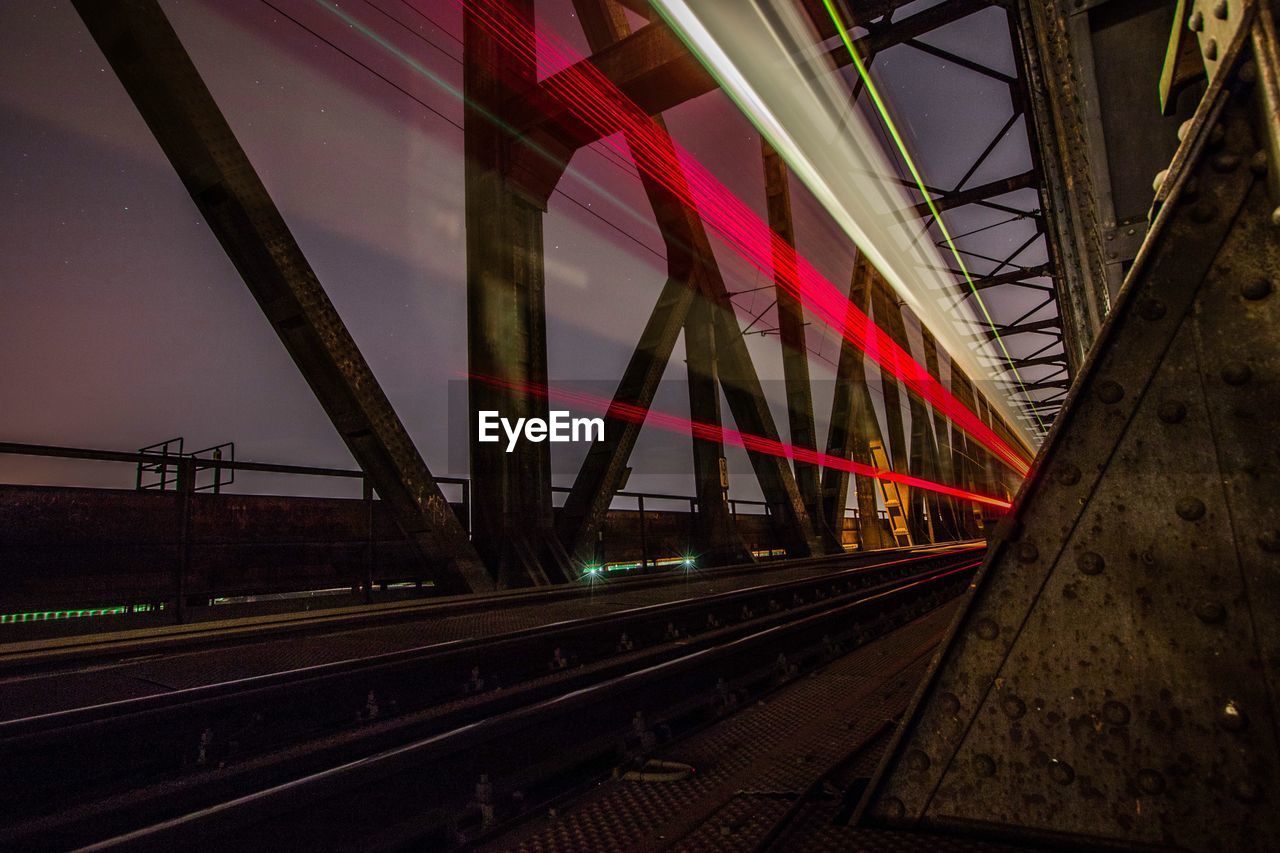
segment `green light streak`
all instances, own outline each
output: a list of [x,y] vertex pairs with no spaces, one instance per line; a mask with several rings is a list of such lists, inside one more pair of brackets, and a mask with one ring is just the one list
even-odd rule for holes
[[[1009,364],[1019,388],[1026,394],[1027,390],[1003,339],[996,330],[996,323],[990,314],[932,197],[902,137],[854,44],[833,0],[822,1],[856,69],[884,124],[909,170],[918,188],[937,224],[985,318],[995,339]],[[1032,414],[1043,433],[1046,429],[1034,406],[1028,404],[1027,410]]]
[[126,605],[93,608],[38,611],[19,613],[0,614],[0,624],[14,624],[39,621],[48,621],[116,615],[131,613],[148,612],[164,608],[146,604]]

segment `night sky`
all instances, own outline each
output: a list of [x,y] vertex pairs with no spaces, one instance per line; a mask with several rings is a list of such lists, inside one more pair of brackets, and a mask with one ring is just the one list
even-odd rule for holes
[[[0,8],[0,180],[5,192],[0,267],[0,440],[127,450],[181,435],[188,451],[234,439],[239,459],[351,467],[353,461],[67,1],[8,0]],[[466,475],[448,465],[447,384],[466,368],[461,105],[456,97],[312,0],[163,0],[167,14],[344,320],[435,474]],[[617,381],[666,276],[662,245],[633,168],[594,148],[579,152],[544,221],[551,381]],[[929,182],[952,186],[1011,113],[1004,86],[907,47],[878,56],[873,66]],[[674,136],[763,217],[765,205],[757,135],[725,97],[714,92],[665,115]],[[451,0],[347,0],[341,7],[403,53],[460,90],[460,12]],[[803,189],[793,182],[799,249],[834,283],[848,282],[852,249]],[[0,456],[0,481],[130,487],[134,472],[123,467]],[[990,8],[924,40],[1013,72],[1004,13]],[[635,451],[630,488],[690,493],[691,478],[660,473],[688,444],[649,429]],[[838,341],[809,326],[819,436],[825,436]],[[969,185],[1020,172],[1030,165],[1022,122]],[[968,250],[1000,257],[1027,239],[1032,224],[1021,219],[960,240]],[[567,0],[539,0],[539,24],[588,52]],[[733,291],[753,291],[769,281],[717,244],[726,284]],[[782,378],[777,337],[748,337],[762,379]],[[245,480],[252,490],[344,494],[350,485]],[[988,300],[997,319],[1012,319],[1030,305],[1025,295],[1001,287]],[[1008,218],[977,207],[947,215],[956,235]],[[744,454],[729,450],[734,496],[758,496]],[[743,325],[772,301],[769,287],[736,298]],[[684,386],[672,383],[655,406],[687,416]],[[787,432],[781,385],[773,382],[769,393],[784,440]],[[1030,189],[1000,199],[1031,210],[1039,205]],[[678,345],[666,377],[683,381],[683,349]],[[1028,267],[1045,259],[1038,243],[1016,260]],[[583,447],[554,445],[570,464]],[[303,26],[357,57],[365,69]],[[769,311],[754,328],[776,326]]]

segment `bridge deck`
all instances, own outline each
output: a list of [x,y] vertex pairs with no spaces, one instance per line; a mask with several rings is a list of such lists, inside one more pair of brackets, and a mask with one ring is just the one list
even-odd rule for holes
[[[225,683],[309,667],[443,644],[482,638],[651,605],[664,604],[757,586],[818,576],[837,568],[879,564],[908,556],[900,552],[870,560],[871,554],[802,561],[742,571],[720,570],[651,583],[654,579],[596,582],[566,597],[561,591],[466,597],[458,600],[425,602],[394,612],[391,623],[369,624],[356,613],[332,618],[318,612],[310,624],[295,626],[283,636],[261,637],[280,626],[258,620],[231,620],[218,626],[202,625],[196,638],[204,648],[173,648],[193,638],[170,630],[139,632],[123,641],[114,635],[75,639],[70,645],[51,642],[26,644],[0,656],[0,715],[4,721],[206,685]],[[59,662],[50,668],[48,656]]]

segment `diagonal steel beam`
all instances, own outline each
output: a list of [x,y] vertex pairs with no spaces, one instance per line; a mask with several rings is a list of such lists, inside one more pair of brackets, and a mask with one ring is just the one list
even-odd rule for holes
[[[668,257],[668,281],[613,399],[638,405],[648,410],[696,291],[711,300],[720,379],[735,422],[741,430],[776,440],[777,431],[749,356],[702,221],[679,201],[679,197],[648,176],[652,170],[640,165],[641,180],[664,239]],[[640,427],[624,428],[607,422],[605,438],[590,450],[557,521],[557,529],[570,553],[582,553],[592,540],[618,487]],[[794,553],[811,553],[816,547],[812,524],[785,459],[750,452],[751,461],[783,534]],[[591,48],[598,52],[626,37],[631,30],[620,6],[611,0],[573,0]],[[652,119],[668,145],[671,140],[660,116]],[[633,151],[643,151],[643,146],[631,146]]]
[[[864,352],[849,341],[843,339],[838,362],[826,448],[826,454],[871,466],[870,441],[883,441],[867,383]],[[879,523],[875,495],[875,481],[870,476],[856,475],[834,467],[824,467],[822,475],[823,514],[827,527],[840,535],[843,530],[850,479],[853,478],[858,511],[858,543],[861,551],[892,547],[893,540]],[[862,253],[858,253],[851,276],[848,297],[850,305],[871,314],[871,288],[875,270]]]
[[[797,296],[784,286],[788,264],[794,268],[796,239],[792,216],[787,167],[775,150],[763,138],[761,142],[765,181],[767,215],[770,228],[781,237],[787,249],[776,243],[772,255],[780,343],[781,347],[791,443],[809,450],[816,450],[816,435],[803,309]],[[826,550],[835,553],[840,547],[834,532],[823,523],[819,498],[819,469],[818,465],[795,461],[794,472],[799,492]]]
[[[592,48],[593,54],[577,63],[581,67],[557,72],[564,75],[580,73],[582,67],[593,66],[632,100],[641,105],[650,115],[657,115],[715,89],[717,84],[664,22],[655,21],[632,33],[628,24],[625,35]],[[602,134],[575,119],[568,106],[552,93],[556,90],[544,80],[511,97],[507,115],[514,128],[542,149],[558,152],[566,164],[574,149],[598,140]],[[910,16],[854,41],[861,55],[876,54],[990,6],[993,0],[951,0]],[[535,196],[550,191],[560,176],[556,166],[535,149],[526,148],[513,152],[515,173],[527,172],[528,191]],[[815,73],[829,73],[832,62],[838,69],[852,62],[843,46],[814,61]],[[873,4],[882,15],[906,3],[896,1]],[[830,17],[815,14],[815,22],[825,18],[830,29]],[[860,13],[859,21],[869,17]]]
[[156,0],[74,0],[75,8],[218,239],[351,452],[402,529],[427,560],[437,586],[450,593],[489,589],[492,585],[462,527],[309,264]]

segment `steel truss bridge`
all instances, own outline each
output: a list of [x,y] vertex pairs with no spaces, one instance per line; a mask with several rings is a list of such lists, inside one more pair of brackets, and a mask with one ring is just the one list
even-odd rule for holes
[[[179,438],[136,451],[0,442],[0,453],[133,468],[134,490],[0,486],[0,562],[7,570],[0,619],[0,840],[14,849],[314,846],[318,849],[1275,849],[1280,843],[1280,578],[1279,304],[1280,50],[1271,0],[793,0],[816,46],[797,61],[842,81],[851,111],[884,118],[883,138],[901,140],[867,70],[896,50],[928,57],[1000,87],[983,146],[949,186],[924,182],[904,145],[891,157],[908,216],[943,260],[954,313],[994,377],[969,375],[865,247],[848,251],[847,280],[827,282],[798,251],[789,152],[761,140],[762,217],[680,148],[663,115],[727,83],[667,0],[571,0],[589,55],[579,56],[538,25],[534,0],[440,2],[461,19],[469,477],[438,477],[397,414],[158,0],[68,0],[346,446],[354,469],[237,460],[233,443],[188,453]],[[549,365],[544,218],[576,152],[605,145],[633,165],[665,250],[665,281],[610,397],[558,384]],[[560,404],[606,417],[571,484],[555,484],[548,444],[481,442],[474,413],[545,419]],[[693,495],[628,491],[633,452],[645,427],[689,437]],[[360,482],[362,500],[242,495],[233,486],[239,472]],[[768,313],[781,351],[787,424],[777,423],[747,342]],[[814,332],[840,340],[828,434],[819,436],[808,353]],[[770,308],[746,320],[720,266],[726,248],[769,276]],[[964,212],[1018,235],[1007,255],[984,255],[951,238],[943,220]],[[682,343],[690,416],[659,412],[654,400]],[[987,53],[962,50],[936,35],[980,15],[1000,37]],[[744,448],[762,500],[730,497],[725,447]],[[405,2],[402,14],[436,13],[429,2]],[[957,103],[952,123],[984,121]]]

